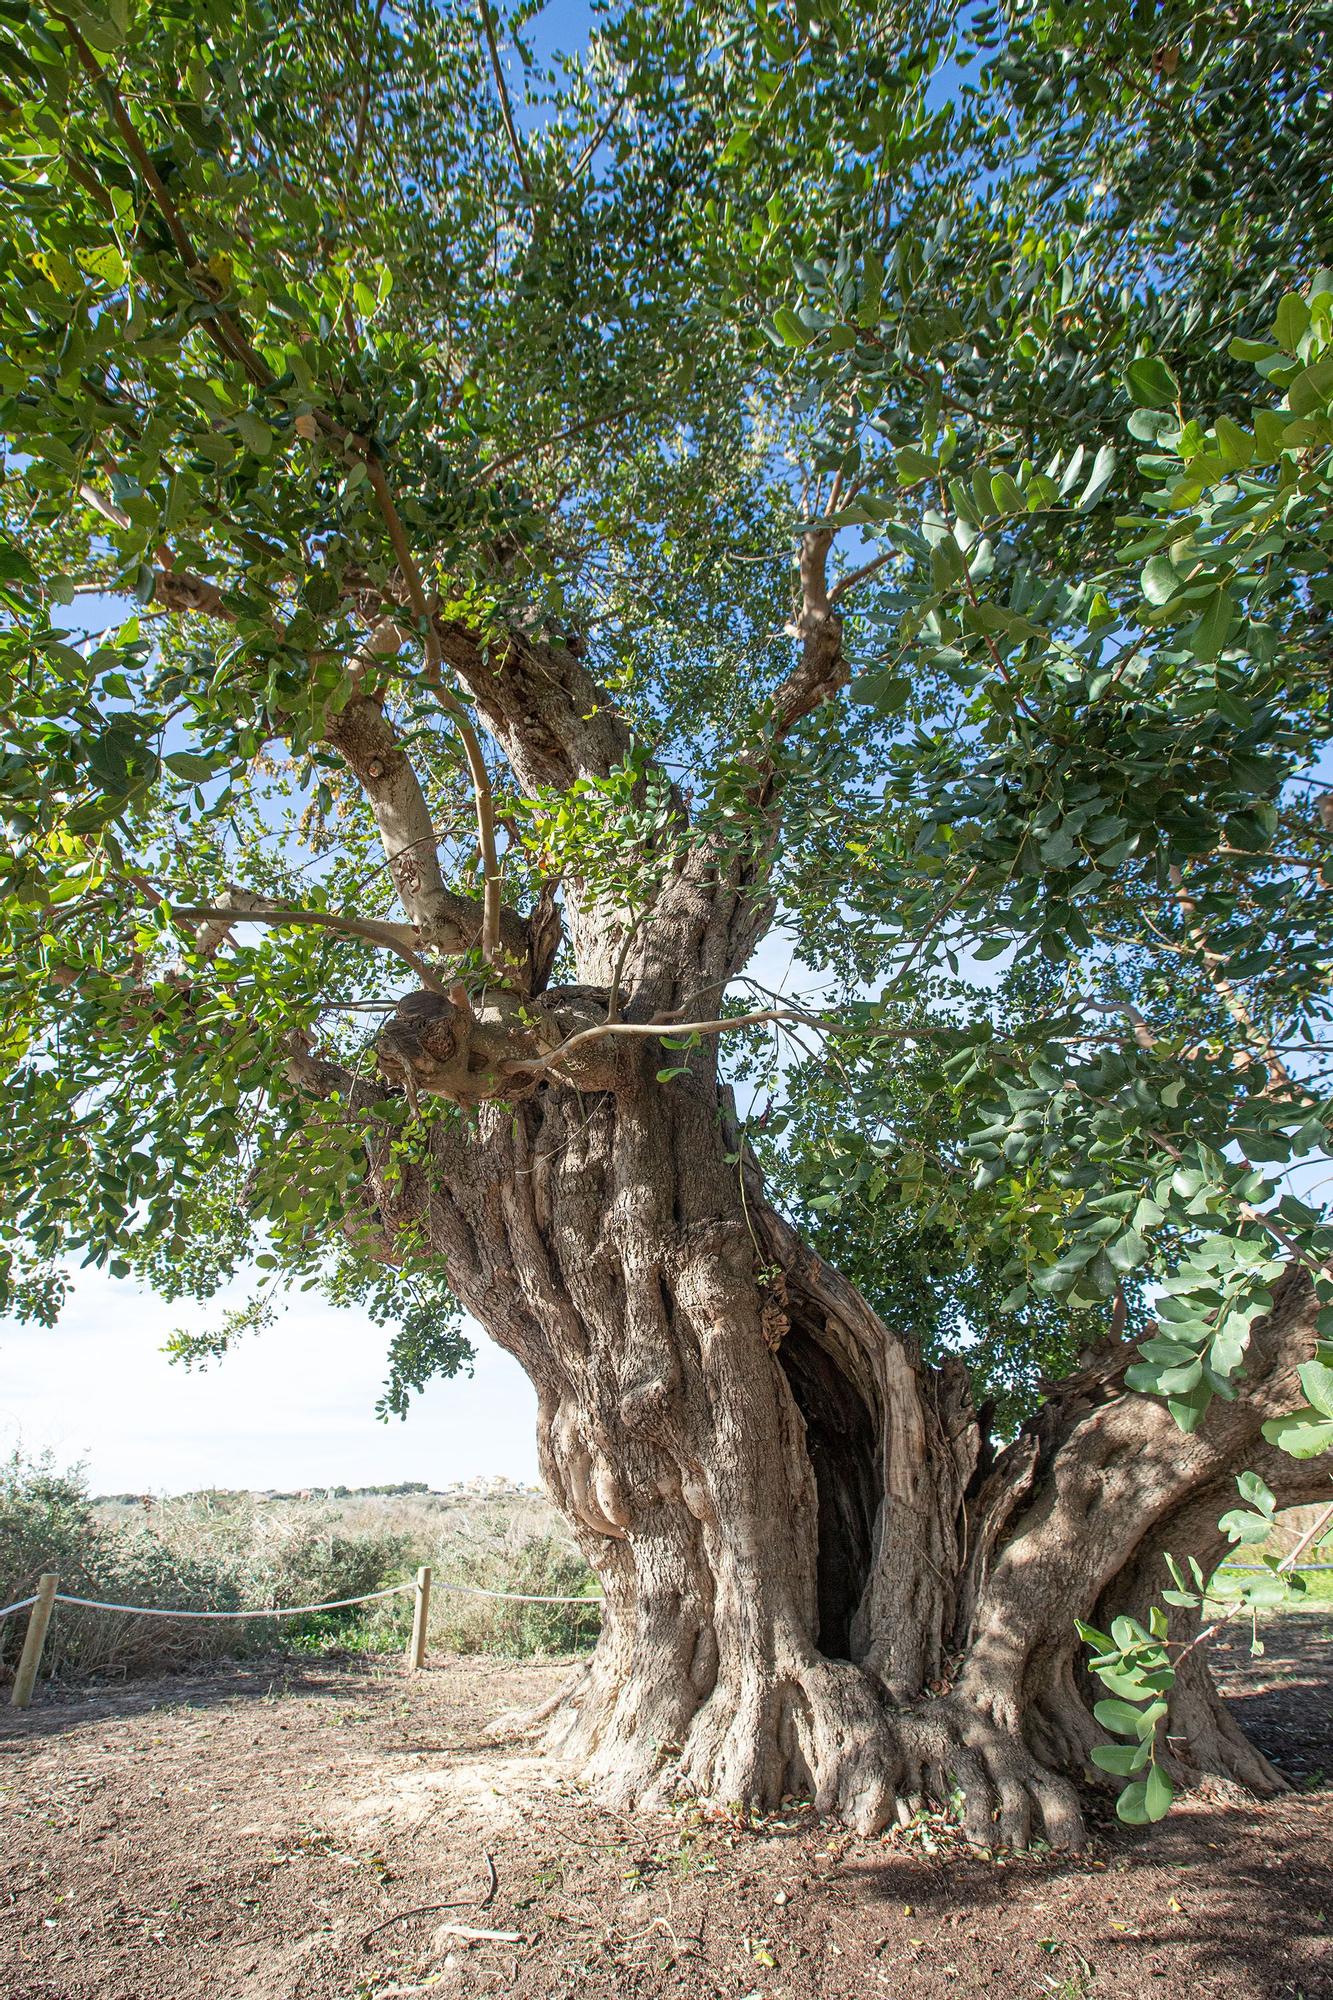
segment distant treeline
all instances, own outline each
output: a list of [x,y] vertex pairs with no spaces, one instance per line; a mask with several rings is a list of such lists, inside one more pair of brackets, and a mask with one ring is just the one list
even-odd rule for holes
[[[257,1497],[280,1501],[311,1499],[338,1499],[427,1495],[432,1490],[425,1481],[404,1481],[397,1483],[350,1487],[346,1485],[316,1486],[291,1491],[212,1488],[186,1492],[175,1498],[201,1503],[232,1503]],[[135,1505],[157,1497],[143,1492],[123,1492],[93,1495],[93,1504]]]
[[[48,1455],[32,1461],[15,1449],[0,1458],[0,1606],[30,1597],[41,1573],[57,1573],[63,1592],[94,1601],[161,1609],[160,1618],[126,1618],[62,1603],[55,1616],[44,1656],[44,1672],[73,1677],[172,1672],[224,1657],[252,1657],[273,1651],[402,1654],[413,1609],[405,1596],[343,1605],[402,1583],[424,1564],[461,1591],[437,1590],[431,1606],[430,1645],[438,1653],[494,1653],[522,1657],[574,1653],[595,1641],[600,1621],[595,1581],[565,1524],[536,1492],[496,1480],[439,1495],[422,1483],[309,1489],[291,1495],[213,1488],[188,1496],[125,1494],[94,1503],[80,1467],[64,1470]],[[169,1611],[226,1611],[299,1604],[335,1607],[275,1625],[261,1616],[234,1623],[172,1618]],[[17,1664],[25,1620],[0,1620],[0,1690]],[[530,1600],[500,1601],[488,1592],[524,1592]]]

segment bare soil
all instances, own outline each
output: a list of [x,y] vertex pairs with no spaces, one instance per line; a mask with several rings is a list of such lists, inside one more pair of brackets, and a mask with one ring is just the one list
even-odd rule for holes
[[[798,1805],[751,1825],[692,1809],[630,1819],[592,1807],[576,1785],[521,1743],[488,1741],[484,1728],[499,1712],[546,1697],[568,1668],[441,1656],[411,1681],[396,1663],[274,1661],[109,1688],[44,1689],[29,1713],[0,1721],[0,1995],[12,2000],[372,2000],[501,1994],[524,2000],[727,1996],[727,2000],[961,1999],[969,1995],[1280,2000],[1333,1996],[1333,1621],[1309,1612],[1270,1630],[1266,1656],[1252,1661],[1242,1639],[1225,1656],[1227,1686],[1248,1726],[1298,1789],[1273,1803],[1189,1799],[1158,1829],[1132,1832],[1095,1807],[1096,1841],[1078,1859],[972,1855],[940,1816],[876,1840],[851,1839]],[[472,1939],[446,1926],[503,1934]]]

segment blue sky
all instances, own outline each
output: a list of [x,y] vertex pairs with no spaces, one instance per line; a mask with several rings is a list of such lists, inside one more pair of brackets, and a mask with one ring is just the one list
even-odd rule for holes
[[[74,1296],[58,1327],[50,1330],[0,1321],[0,1450],[51,1451],[64,1463],[85,1462],[95,1491],[179,1491],[205,1486],[295,1487],[423,1479],[434,1487],[489,1474],[536,1482],[535,1397],[516,1364],[473,1329],[479,1357],[474,1378],[432,1383],[404,1422],[379,1423],[373,1413],[384,1375],[385,1333],[358,1312],[335,1310],[309,1295],[299,1295],[277,1326],[202,1376],[169,1364],[161,1350],[175,1327],[245,1298],[244,1286],[208,1307],[166,1304],[136,1286],[89,1270],[78,1275]],[[593,14],[586,0],[555,0],[524,32],[539,61],[584,43]],[[79,607],[81,624],[113,623],[122,608],[99,600]],[[518,64],[502,42],[501,59],[517,95]]]
[[30,1456],[49,1448],[64,1465],[84,1461],[95,1492],[176,1492],[210,1486],[283,1489],[417,1479],[435,1487],[490,1474],[536,1483],[535,1398],[516,1363],[479,1335],[476,1378],[432,1383],[404,1422],[379,1423],[373,1413],[384,1372],[385,1333],[358,1313],[333,1309],[310,1295],[297,1295],[274,1329],[240,1346],[206,1374],[186,1373],[160,1351],[172,1330],[224,1305],[167,1304],[132,1284],[85,1271],[61,1322],[55,1329],[0,1327],[0,1456],[17,1444]]
[[[405,1422],[380,1423],[373,1413],[384,1376],[386,1333],[358,1311],[335,1309],[312,1294],[295,1293],[275,1327],[244,1342],[205,1374],[187,1373],[161,1351],[176,1327],[216,1323],[225,1309],[248,1296],[243,1282],[208,1305],[164,1302],[135,1284],[89,1270],[77,1274],[73,1298],[53,1330],[0,1320],[0,1456],[19,1445],[30,1456],[49,1449],[63,1463],[85,1462],[94,1491],[177,1492],[211,1486],[284,1489],[420,1479],[435,1488],[485,1475],[536,1483],[535,1396],[518,1365],[469,1323],[477,1357],[474,1377],[432,1382],[413,1404]],[[810,974],[793,962],[790,942],[779,933],[764,941],[749,970],[758,981],[794,994],[810,990]]]

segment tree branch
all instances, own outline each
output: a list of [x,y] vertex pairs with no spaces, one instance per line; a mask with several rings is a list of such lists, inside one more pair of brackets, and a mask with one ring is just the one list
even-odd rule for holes
[[460,625],[440,621],[437,626],[442,651],[455,676],[467,688],[487,728],[503,748],[517,779],[530,793],[545,787],[566,790],[580,777],[603,777],[625,763],[633,748],[630,730],[604,690],[568,649],[512,631],[491,645]]
[[[768,1007],[730,1016],[703,1020],[681,1019],[686,1009],[676,1009],[643,1023],[610,1018],[575,1034],[541,1057],[508,1063],[507,1074],[543,1074],[579,1048],[597,1040],[613,1036],[637,1039],[715,1035],[746,1027],[768,1024],[802,1025],[831,1035],[848,1033],[848,1022],[789,1007]],[[882,1025],[857,1030],[870,1038],[896,1041],[932,1039],[957,1032],[943,1025],[915,1022],[908,1024]]]
[[363,156],[377,39],[386,0],[377,0],[376,7],[366,50],[354,138],[353,157],[354,165],[359,168]]
[[377,944],[401,957],[428,989],[442,994],[447,990],[440,978],[411,946],[416,934],[411,925],[356,917],[345,913],[311,910],[282,905],[243,889],[230,889],[224,901],[214,904],[172,905],[169,912],[177,922],[205,927],[203,933],[196,931],[196,943],[201,950],[216,949],[217,942],[238,922],[323,927]]
[[1285,1065],[1273,1052],[1271,1038],[1264,1035],[1255,1022],[1242,996],[1225,973],[1226,957],[1213,950],[1196,903],[1190,894],[1179,865],[1169,867],[1169,878],[1193,952],[1215,992],[1250,1048],[1257,1052],[1269,1075],[1270,1089],[1284,1095],[1295,1092],[1306,1096]]
[[[486,725],[503,747],[520,784],[532,791],[547,786],[565,790],[581,776],[604,776],[625,762],[633,745],[629,729],[604,693],[568,650],[513,632],[497,644],[465,627],[437,618],[406,535],[383,464],[373,444],[318,406],[310,414],[324,437],[343,457],[363,463],[397,563],[403,597],[426,648],[426,678],[459,732],[473,787],[484,878],[481,953],[507,977],[514,970],[502,943],[501,885],[492,788],[480,744],[468,714],[446,683],[446,667],[468,691]],[[52,8],[111,117],[127,156],[159,210],[190,285],[216,309],[199,323],[206,337],[263,392],[274,389],[273,375],[234,314],[220,308],[221,288],[199,257],[187,228],[115,88],[73,24]],[[483,11],[483,25],[492,48],[494,37],[489,14]]]
[[539,451],[627,417],[644,414],[651,405],[632,404],[624,406],[605,415],[584,419],[489,461],[483,466],[477,476],[482,482],[518,462],[532,452]]
[[830,605],[836,604],[845,594],[883,569],[893,558],[897,551],[891,549],[886,551],[839,579],[828,593],[828,601]]
[[[391,879],[422,942],[459,955],[480,943],[485,927],[485,905],[446,887],[439,866],[432,821],[416,774],[379,702],[366,697],[355,697],[325,725],[324,740],[338,751],[365,791],[383,842]],[[232,622],[235,616],[215,585],[191,574],[166,568],[155,571],[155,598],[171,612],[198,611]],[[373,631],[351,665],[354,679],[406,642],[408,636],[391,620],[384,620]],[[506,959],[521,963],[527,952],[527,928],[517,913],[501,907],[495,924]],[[122,510],[86,483],[80,490],[85,502],[121,530],[132,525]],[[451,717],[458,721],[457,704],[452,704]]]
[[[161,547],[158,551],[160,567],[154,568],[154,600],[170,612],[196,611],[234,623],[235,616],[217,586],[191,572],[177,571],[171,563],[168,550]],[[78,490],[88,506],[121,531],[130,530],[133,524],[123,510],[85,481]]]
[[467,713],[446,684],[442,649],[433,611],[427,600],[423,580],[415,562],[380,460],[367,444],[363,454],[370,482],[392,543],[412,609],[417,616],[425,642],[428,678],[438,701],[458,729],[474,792],[479,842],[483,864],[484,898],[481,950],[488,963],[502,970],[501,927],[501,877],[497,843],[493,792],[480,744]]
[[[485,880],[484,913],[480,948],[488,961],[500,968],[500,879],[491,785],[479,743],[464,709],[444,685],[439,641],[422,580],[391,493],[382,461],[371,444],[324,411],[316,410],[313,417],[325,435],[336,441],[345,454],[365,464],[376,502],[397,558],[408,600],[425,636],[428,671],[440,701],[459,729],[474,790]],[[55,8],[50,9],[70,37],[81,62],[109,109],[127,152],[153,197],[191,282],[216,302],[218,284],[198,258],[193,242],[120,97],[72,22]],[[219,310],[201,324],[227,358],[237,361],[258,387],[269,389],[274,385],[269,368],[230,315]]]
[[[433,823],[417,774],[378,698],[359,692],[326,723],[324,735],[360,783],[373,812],[395,888],[423,943],[457,954],[484,940],[488,914],[493,914],[495,939],[504,958],[517,961],[526,957],[526,929],[519,915],[496,905],[494,910],[446,887],[439,863]],[[353,680],[358,686],[375,667],[396,653],[409,637],[394,620],[384,620],[375,626],[352,662]],[[486,794],[491,846],[491,879],[499,886],[489,785]],[[458,721],[457,705],[444,689],[451,720]],[[481,751],[468,724],[478,759]]]
[[834,540],[834,529],[821,528],[802,535],[797,561],[801,600],[794,620],[786,631],[802,645],[797,666],[772,697],[772,742],[776,744],[806,715],[839,692],[851,676],[842,649],[842,619],[833,611],[827,576],[828,557]]
[[565,178],[564,185],[567,189],[578,181],[584,169],[594,157],[629,97],[627,92],[612,103],[611,107]]
[[502,119],[517,166],[522,185],[530,205],[533,198],[533,191],[523,149],[513,117],[506,83],[491,20],[489,0],[480,0],[479,13],[489,52],[491,66],[497,88]]
[[842,648],[842,620],[831,606],[826,569],[835,530],[824,527],[803,534],[798,551],[799,605],[787,632],[801,643],[798,663],[768,700],[764,734],[748,756],[750,814],[735,822],[746,830],[742,842],[723,824],[689,847],[648,913],[633,965],[632,985],[641,1004],[649,1007],[681,994],[683,982],[703,983],[717,1005],[728,980],[741,970],[772,918],[774,901],[763,888],[777,838],[778,818],[774,803],[778,774],[776,751],[795,724],[843,687],[851,675]]

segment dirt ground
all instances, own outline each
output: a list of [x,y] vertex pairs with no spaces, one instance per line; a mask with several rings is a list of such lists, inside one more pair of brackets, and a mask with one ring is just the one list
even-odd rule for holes
[[7,2000],[371,2000],[502,1994],[521,2000],[679,1995],[732,2000],[945,2000],[971,1995],[1276,2000],[1333,1996],[1333,1621],[1309,1613],[1272,1632],[1262,1661],[1238,1644],[1227,1657],[1227,1680],[1247,1724],[1297,1788],[1273,1804],[1189,1801],[1157,1829],[1132,1833],[1094,1807],[1095,1844],[1077,1860],[971,1856],[938,1818],[879,1840],[849,1839],[798,1806],[751,1827],[689,1809],[640,1821],[592,1809],[575,1785],[521,1746],[487,1743],[483,1726],[502,1710],[538,1699],[560,1682],[561,1667],[442,1657],[410,1682],[396,1664],[276,1661],[107,1689],[45,1690],[24,1717],[0,1710],[0,1993]]

